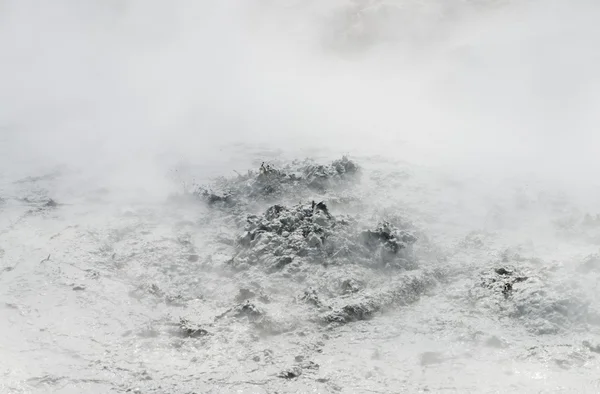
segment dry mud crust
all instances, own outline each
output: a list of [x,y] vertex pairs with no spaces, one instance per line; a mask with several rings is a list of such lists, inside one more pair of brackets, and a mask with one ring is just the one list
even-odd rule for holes
[[[386,221],[370,228],[360,224],[360,218],[333,215],[324,203],[313,202],[290,207],[277,205],[270,206],[263,215],[249,215],[246,228],[237,241],[236,254],[230,261],[231,266],[240,278],[251,278],[257,283],[279,289],[285,288],[297,294],[296,301],[308,306],[307,317],[310,321],[320,324],[342,324],[369,319],[377,313],[393,307],[412,303],[442,280],[444,276],[442,270],[430,269],[424,270],[418,269],[417,259],[412,248],[417,239],[411,231],[401,230]],[[260,288],[250,290],[243,288],[236,300],[260,298],[271,300]],[[286,308],[289,312],[297,307]]]
[[342,324],[362,320],[369,320],[378,312],[383,312],[391,308],[410,304],[417,301],[421,296],[434,287],[444,279],[444,273],[440,270],[433,270],[421,271],[420,270],[401,274],[394,278],[385,288],[370,292],[358,294],[350,298],[340,297],[333,302],[332,310],[322,315],[323,322],[327,323]]
[[[393,217],[391,222],[332,212],[327,204],[306,198],[308,202],[294,205],[287,202],[302,200],[302,196],[324,193],[333,198],[341,196],[354,184],[360,174],[359,167],[346,157],[325,166],[306,162],[292,164],[278,169],[264,163],[257,173],[252,172],[232,179],[221,179],[218,185],[222,192],[218,194],[208,189],[199,190],[198,195],[212,207],[215,215],[234,217],[237,225],[243,228],[232,246],[232,257],[223,263],[231,269],[231,307],[203,326],[207,332],[214,332],[225,326],[249,326],[260,334],[274,335],[307,328],[311,330],[368,319],[385,310],[414,302],[443,279],[443,273],[435,269],[420,269],[413,247],[418,241],[414,231],[405,228],[403,218]],[[181,329],[186,333],[195,333],[198,326],[193,324],[190,329]],[[336,210],[348,208],[341,203]]]
[[216,205],[227,208],[249,205],[260,201],[273,202],[287,196],[293,196],[297,197],[315,193],[323,194],[330,190],[346,187],[360,179],[360,167],[346,156],[327,165],[316,164],[307,160],[301,162],[297,161],[279,168],[269,164],[263,163],[257,171],[249,171],[245,174],[232,178],[221,178],[216,180],[214,184],[208,187],[199,187],[194,194],[202,200],[211,205]]
[[418,240],[412,233],[399,229],[387,222],[383,222],[373,229],[363,229],[356,218],[348,217],[335,218],[324,203],[313,203],[302,204],[291,207],[280,205],[271,206],[262,216],[249,215],[244,233],[238,240],[238,250],[231,264],[238,269],[246,269],[250,266],[260,265],[272,272],[284,270],[294,274],[302,265],[311,264],[335,265],[344,264],[359,264],[378,268],[391,267],[410,269],[417,267],[411,246]]
[[536,260],[519,259],[521,260],[512,264],[505,262],[481,272],[479,284],[469,291],[469,297],[472,303],[478,307],[482,306],[493,310],[500,318],[508,318],[522,324],[531,332],[537,335],[555,334],[567,331],[574,331],[587,330],[592,326],[598,327],[600,323],[600,314],[585,294],[570,283],[568,278],[558,281],[552,279],[553,271],[551,267]]

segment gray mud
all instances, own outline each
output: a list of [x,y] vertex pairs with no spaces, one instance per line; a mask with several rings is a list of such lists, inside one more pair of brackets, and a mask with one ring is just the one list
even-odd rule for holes
[[[347,157],[322,166],[311,161],[265,164],[245,175],[219,179],[191,194],[175,196],[158,205],[101,204],[103,216],[91,204],[111,197],[99,189],[83,197],[84,205],[55,192],[53,176],[16,183],[3,206],[12,213],[1,234],[0,256],[7,323],[2,345],[13,360],[29,360],[22,347],[40,359],[52,355],[53,363],[42,363],[30,371],[13,371],[4,384],[11,393],[69,393],[70,384],[91,392],[182,393],[239,392],[398,392],[389,387],[406,387],[405,392],[442,391],[474,356],[483,361],[472,367],[474,382],[478,373],[495,373],[508,353],[516,368],[555,368],[554,373],[593,370],[600,347],[600,320],[593,289],[600,273],[599,253],[588,253],[571,260],[554,261],[534,254],[528,245],[507,249],[502,233],[493,229],[470,231],[453,242],[436,243],[446,228],[431,225],[435,214],[443,215],[448,207],[429,205],[426,215],[421,210],[423,185],[407,172],[394,169],[393,176],[363,168]],[[514,374],[509,377],[516,391],[529,386]],[[581,231],[596,229],[592,219],[574,224]],[[400,188],[407,198],[388,199],[389,192]],[[491,392],[505,386],[497,382]]]

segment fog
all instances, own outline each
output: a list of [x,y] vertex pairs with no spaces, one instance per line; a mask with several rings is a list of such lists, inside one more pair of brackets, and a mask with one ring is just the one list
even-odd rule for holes
[[[600,350],[600,310],[596,310],[599,257],[581,260],[598,251],[600,180],[596,149],[600,142],[600,2],[592,0],[230,0],[210,1],[176,0],[0,0],[0,298],[7,303],[0,321],[0,370],[7,370],[0,388],[15,392],[122,392],[190,392],[196,381],[188,376],[202,372],[207,392],[290,390],[327,392],[350,391],[402,388],[408,392],[455,390],[459,392],[564,392],[591,386],[600,366],[594,354]],[[229,270],[240,229],[231,224],[236,214],[168,198],[219,176],[232,176],[273,160],[277,165],[309,156],[324,163],[344,155],[354,160],[366,171],[352,210],[375,216],[388,209],[414,223],[421,254],[416,271],[421,279],[443,265],[444,285],[411,303],[395,305],[393,313],[330,330],[313,323],[310,313],[289,305],[288,297],[304,283],[252,267],[249,274]],[[266,315],[301,322],[284,334],[257,338],[241,320],[218,324],[222,311],[250,279],[256,279],[273,298]],[[286,359],[297,359],[294,346],[313,350],[306,357],[320,362],[322,376],[288,381],[273,377]],[[171,325],[184,315],[215,317],[208,340],[172,334]],[[405,271],[384,280],[373,274],[372,293],[401,284]],[[154,300],[161,291],[187,297],[180,306]],[[260,383],[221,378],[240,367]],[[509,289],[499,287],[504,265],[516,279]],[[274,349],[273,363],[269,358],[262,346]],[[317,338],[326,351],[313,351]],[[71,381],[77,391],[57,385]],[[481,288],[494,275],[495,285]],[[139,377],[147,371],[155,380]]]
[[600,8],[594,1],[357,1],[313,2],[225,1],[216,3],[185,1],[3,1],[1,5],[0,120],[8,162],[47,166],[65,162],[77,166],[118,167],[146,171],[162,156],[177,161],[210,162],[218,149],[233,143],[273,147],[286,150],[301,148],[380,154],[427,164],[495,171],[495,175],[533,172],[562,181],[591,182],[597,167],[595,153],[598,96],[599,30],[596,24]]

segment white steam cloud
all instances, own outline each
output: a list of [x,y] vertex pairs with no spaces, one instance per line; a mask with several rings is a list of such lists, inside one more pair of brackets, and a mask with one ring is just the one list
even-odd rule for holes
[[3,166],[23,166],[29,169],[63,164],[137,174],[144,171],[148,181],[175,161],[189,161],[206,166],[231,152],[221,149],[231,143],[258,145],[292,151],[303,148],[388,156],[423,163],[504,174],[534,172],[556,180],[586,182],[600,169],[593,155],[597,144],[600,28],[600,5],[593,1],[407,1],[169,1],[152,0],[68,1],[3,0],[0,4],[0,119]]

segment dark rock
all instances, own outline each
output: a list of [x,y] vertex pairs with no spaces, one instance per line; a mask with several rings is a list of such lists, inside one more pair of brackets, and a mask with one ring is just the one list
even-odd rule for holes
[[508,282],[503,285],[502,295],[503,294],[505,298],[507,298],[511,295],[513,288],[511,283]]
[[513,292],[513,288],[514,284],[526,281],[529,278],[526,276],[515,276],[516,269],[509,269],[502,267],[494,269],[495,276],[487,277],[483,283],[484,286],[490,288],[498,288],[501,292],[505,299],[509,298]]
[[288,379],[293,379],[299,377],[302,373],[302,369],[298,366],[294,366],[279,373],[277,376],[281,378]]
[[188,319],[181,318],[179,325],[181,332],[185,337],[191,338],[195,338],[202,337],[208,335],[208,331],[198,325],[191,323]]
[[248,301],[237,306],[233,310],[233,316],[240,318],[241,317],[248,317],[251,321],[260,318],[263,314],[261,310],[253,304]]
[[510,271],[504,268],[499,268],[495,269],[495,272],[500,275],[512,275],[512,271]]

